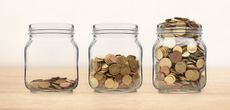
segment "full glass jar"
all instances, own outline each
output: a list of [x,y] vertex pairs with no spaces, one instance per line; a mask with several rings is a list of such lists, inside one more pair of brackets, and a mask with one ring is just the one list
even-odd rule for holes
[[161,92],[198,92],[205,86],[206,82],[206,48],[201,38],[201,32],[202,28],[200,24],[199,24],[186,18],[174,17],[176,18],[168,19],[163,23],[159,24],[157,27],[158,37],[156,42],[153,48],[153,83],[156,88]]
[[137,90],[141,86],[142,80],[142,48],[137,38],[138,25],[132,24],[120,24],[112,23],[110,24],[97,24],[93,26],[93,36],[94,34],[93,40],[89,48],[89,85],[97,92],[112,92],[116,91],[121,92],[133,92]]
[[24,70],[24,77],[25,85],[29,90],[33,92],[38,91],[45,91],[49,92],[56,91],[72,91],[77,86],[78,82],[78,48],[73,38],[74,34],[74,27],[72,24],[58,23],[42,23],[38,24],[33,24],[29,25],[29,40],[26,45],[24,51],[24,59],[25,63]]

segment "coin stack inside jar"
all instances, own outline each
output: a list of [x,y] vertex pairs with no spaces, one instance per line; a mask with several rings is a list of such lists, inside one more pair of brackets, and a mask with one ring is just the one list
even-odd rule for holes
[[205,76],[205,48],[198,44],[200,43],[195,39],[200,35],[196,33],[199,29],[200,25],[195,22],[185,18],[176,17],[172,19],[167,19],[165,22],[158,25],[158,28],[161,28],[163,32],[160,33],[160,37],[163,38],[162,43],[155,48],[155,75],[155,86],[159,89],[165,89],[169,88],[174,89],[179,89],[183,88],[192,89],[199,89],[204,85],[206,81]]
[[53,77],[49,79],[38,79],[31,81],[28,85],[29,88],[33,91],[41,91],[39,90],[43,91],[41,90],[48,91],[61,91],[70,89],[74,87],[76,83],[76,81],[74,80],[70,80],[66,78],[54,77]]
[[140,67],[139,62],[134,55],[128,55],[127,57],[123,55],[117,54],[118,55],[108,54],[104,56],[106,57],[98,57],[94,58],[91,62],[91,64],[90,83],[91,87],[97,89],[115,90],[128,89],[134,89],[139,85],[141,80],[140,77],[139,69]]

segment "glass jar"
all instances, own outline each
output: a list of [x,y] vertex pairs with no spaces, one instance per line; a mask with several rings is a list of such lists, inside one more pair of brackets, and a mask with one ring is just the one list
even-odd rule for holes
[[206,47],[201,38],[202,26],[199,24],[186,18],[174,17],[176,18],[168,19],[163,23],[159,24],[157,27],[158,37],[156,42],[153,48],[153,83],[156,88],[161,92],[169,93],[172,92],[198,92],[205,86],[206,82]]
[[116,92],[114,91],[123,92],[133,92],[137,90],[141,86],[142,82],[142,48],[137,38],[138,25],[132,24],[119,24],[113,23],[115,24],[97,24],[93,26],[94,37],[92,42],[89,48],[89,77],[89,85],[97,92]]
[[29,40],[26,45],[24,51],[24,59],[25,63],[24,70],[24,77],[25,85],[31,92],[42,91],[52,92],[53,91],[72,91],[78,84],[78,47],[74,40],[74,27],[72,24],[58,23],[42,23],[38,24],[33,24],[29,25]]

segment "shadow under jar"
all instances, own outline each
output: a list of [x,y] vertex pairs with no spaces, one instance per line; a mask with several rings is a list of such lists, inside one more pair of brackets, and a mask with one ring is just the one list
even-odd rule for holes
[[201,38],[201,34],[202,26],[199,24],[186,18],[174,17],[176,18],[168,19],[163,23],[162,23],[157,26],[158,36],[157,40],[153,48],[153,83],[156,88],[161,92],[168,93],[177,93],[198,92],[205,86],[206,82],[206,48]]
[[97,24],[93,26],[94,37],[92,42],[89,48],[89,75],[88,77],[89,81],[89,85],[97,92],[134,92],[141,86],[142,82],[142,48],[137,38],[137,33],[138,29],[137,25],[133,24],[119,24],[113,23],[115,24]]
[[25,46],[24,55],[25,66],[24,69],[24,76],[25,86],[32,92],[40,91],[51,92],[58,92],[65,91],[69,92],[73,90],[77,86],[78,82],[78,48],[73,38],[74,34],[74,27],[72,24],[58,23],[41,23],[39,24],[31,24],[29,27],[29,40]]

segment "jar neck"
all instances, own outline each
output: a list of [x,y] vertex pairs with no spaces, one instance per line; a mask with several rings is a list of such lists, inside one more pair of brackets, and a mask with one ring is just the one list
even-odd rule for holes
[[163,28],[158,26],[157,31],[158,37],[165,38],[175,37],[186,38],[192,38],[197,39],[201,37],[202,33],[202,29],[201,27],[197,28],[185,27],[171,27]]
[[73,37],[74,33],[74,26],[72,24],[60,23],[40,23],[36,24],[33,24],[29,25],[29,34],[31,38],[34,37],[45,37],[49,38],[58,37]]
[[95,38],[101,37],[106,38],[120,38],[131,37],[135,38],[137,37],[138,27],[138,26],[134,24],[130,24],[114,23],[109,23],[105,24],[97,24],[93,26],[93,33]]

